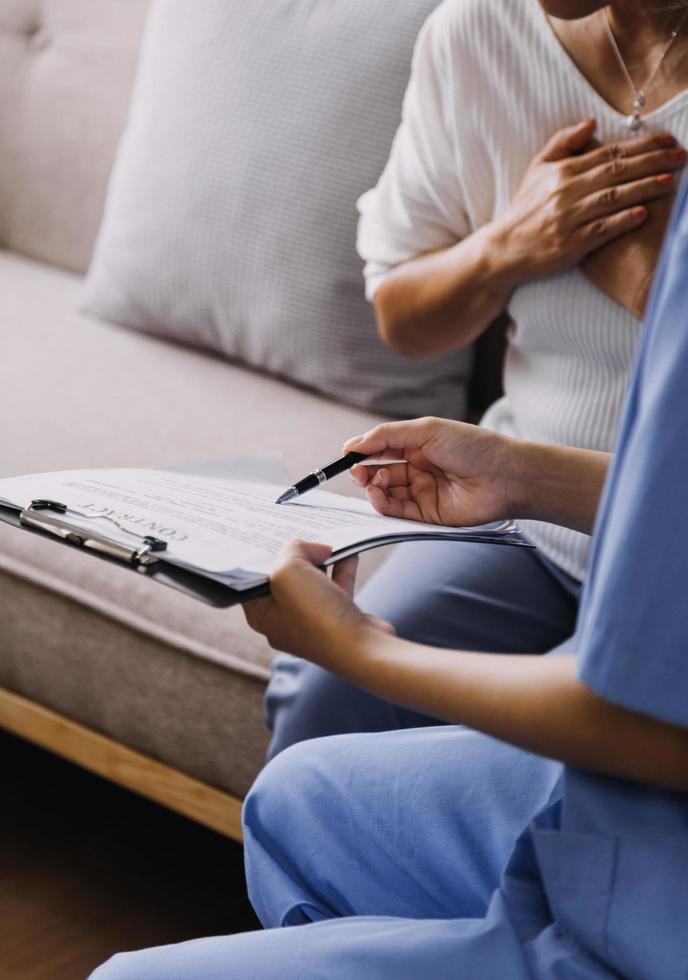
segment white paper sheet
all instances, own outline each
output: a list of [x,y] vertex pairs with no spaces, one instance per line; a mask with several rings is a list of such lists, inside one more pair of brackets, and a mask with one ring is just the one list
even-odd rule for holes
[[133,535],[152,535],[167,542],[166,561],[208,573],[241,589],[270,574],[282,545],[294,538],[327,543],[337,550],[372,537],[427,530],[450,533],[456,530],[378,516],[367,500],[348,497],[317,489],[286,505],[275,505],[276,498],[293,480],[276,455],[262,455],[165,470],[112,469],[67,471],[0,480],[0,497],[19,507],[27,507],[33,499],[45,498],[61,502],[70,509],[63,520],[131,545]]

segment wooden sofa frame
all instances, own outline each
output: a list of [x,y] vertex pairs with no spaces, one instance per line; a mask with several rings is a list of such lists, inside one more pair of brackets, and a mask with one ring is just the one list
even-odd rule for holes
[[163,805],[238,842],[242,841],[241,814],[242,800],[206,784],[127,747],[30,700],[0,687],[0,726],[7,731],[140,795]]

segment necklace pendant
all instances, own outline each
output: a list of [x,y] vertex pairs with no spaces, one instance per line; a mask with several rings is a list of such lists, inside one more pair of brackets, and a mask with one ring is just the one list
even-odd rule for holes
[[609,13],[600,6],[600,11],[603,18],[610,44],[619,66],[633,94],[633,113],[626,117],[626,126],[631,132],[635,132],[642,126],[641,113],[645,106],[647,96],[666,57],[684,25],[688,20],[688,6],[685,2],[679,3],[673,0],[671,4],[665,6],[686,8],[679,21],[671,32],[660,54],[646,80],[638,89],[634,83],[620,50],[612,29]]

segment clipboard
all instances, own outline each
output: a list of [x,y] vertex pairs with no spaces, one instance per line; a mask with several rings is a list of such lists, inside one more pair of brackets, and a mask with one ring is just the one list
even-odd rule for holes
[[102,560],[128,569],[216,608],[228,608],[251,599],[268,595],[270,591],[269,582],[244,590],[238,590],[195,572],[177,566],[164,560],[165,542],[146,536],[128,546],[102,535],[81,529],[60,518],[68,508],[57,502],[46,500],[34,500],[28,508],[22,509],[0,502],[0,521],[50,540],[57,541],[70,548],[87,552]]
[[[181,567],[165,559],[167,542],[151,536],[140,535],[112,522],[134,540],[130,545],[79,526],[66,518],[68,514],[87,517],[59,502],[47,499],[34,499],[28,507],[23,509],[0,500],[0,521],[72,548],[85,551],[97,558],[130,570],[214,607],[223,609],[268,595],[270,591],[269,580],[245,589],[237,589],[203,573]],[[533,544],[522,537],[513,522],[506,522],[510,527],[504,536],[493,536],[485,532],[421,532],[372,538],[337,550],[331,557],[332,562],[382,546],[411,541],[450,540],[515,547],[534,548]]]

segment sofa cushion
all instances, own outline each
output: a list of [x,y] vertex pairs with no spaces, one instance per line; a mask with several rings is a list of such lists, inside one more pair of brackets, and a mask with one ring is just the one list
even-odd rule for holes
[[151,9],[133,102],[110,185],[104,219],[82,298],[83,308],[95,316],[212,350],[327,393],[347,403],[390,414],[464,416],[470,359],[468,350],[426,360],[410,360],[386,348],[377,337],[372,310],[363,297],[362,265],[355,251],[356,199],[378,180],[399,121],[415,35],[438,0],[331,2],[327,0],[206,0],[200,7],[182,0],[156,0]]
[[[221,612],[117,567],[0,523],[0,684],[202,780],[241,796],[262,763],[266,742],[261,700],[271,655],[265,642],[247,629],[240,608]],[[85,321],[72,313],[78,278],[0,251],[0,331],[6,339],[0,364],[0,417],[4,420],[0,477],[60,468],[166,465],[284,447],[287,464],[298,476],[333,456],[347,436],[365,430],[379,418],[339,405],[216,358],[129,331]],[[338,491],[354,492],[346,476],[337,479]]]
[[0,0],[0,244],[65,268],[84,272],[90,260],[115,150],[124,125],[148,0]]

